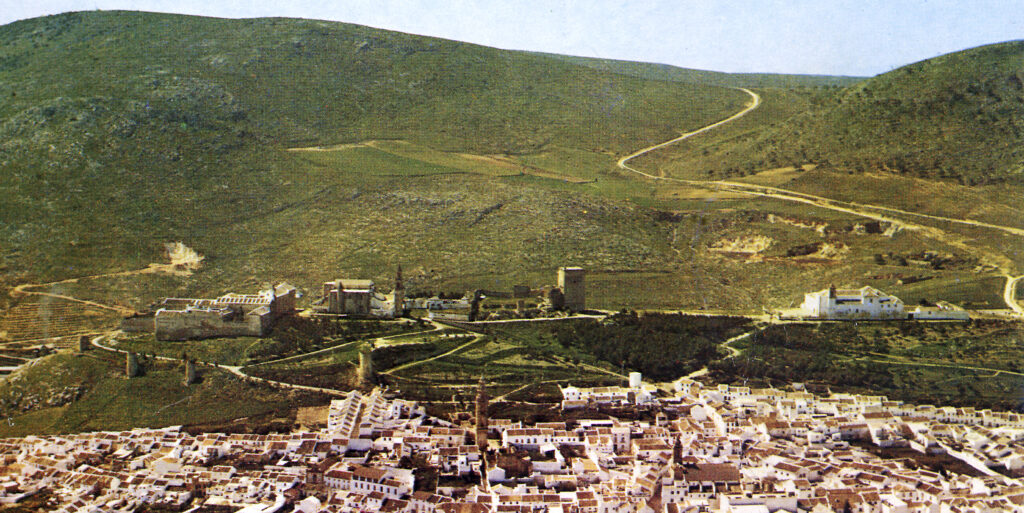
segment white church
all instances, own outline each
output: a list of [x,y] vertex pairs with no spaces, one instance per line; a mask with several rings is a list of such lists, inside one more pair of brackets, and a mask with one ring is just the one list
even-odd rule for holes
[[906,318],[903,302],[899,298],[884,293],[870,286],[865,286],[858,289],[838,289],[832,286],[827,289],[805,294],[805,299],[801,307],[803,316],[812,318],[829,319],[899,319]]

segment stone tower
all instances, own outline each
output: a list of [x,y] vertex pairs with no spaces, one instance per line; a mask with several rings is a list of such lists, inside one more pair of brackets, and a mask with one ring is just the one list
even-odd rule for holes
[[372,346],[369,344],[363,344],[360,349],[359,356],[358,379],[358,386],[369,386],[374,384],[375,379],[372,356]]
[[128,378],[136,377],[140,375],[140,368],[137,354],[133,352],[126,352],[126,366],[125,371]]
[[[478,289],[473,291],[471,296],[470,305],[469,321],[476,321],[479,315],[480,311],[480,305],[481,299],[483,295],[483,291]],[[469,295],[468,291],[466,295]]]
[[544,299],[547,308],[554,310],[563,310],[565,307],[565,297],[561,288],[554,287],[549,289],[545,292]]
[[404,307],[405,291],[402,275],[402,271],[401,264],[398,264],[393,292],[393,311],[392,313],[394,318],[402,317],[405,313]]
[[185,379],[184,384],[187,386],[193,384],[197,382],[197,372],[195,362],[190,359],[185,361]]
[[563,267],[558,269],[558,287],[563,291],[565,308],[575,312],[585,310],[585,292],[584,277],[585,273],[583,269],[578,267]]
[[481,455],[485,454],[488,443],[488,421],[487,410],[489,403],[489,399],[487,395],[484,377],[481,375],[478,384],[478,388],[475,403],[475,437],[478,449],[480,450]]
[[78,348],[79,352],[85,352],[91,349],[91,344],[89,335],[82,335],[79,339],[79,346]]

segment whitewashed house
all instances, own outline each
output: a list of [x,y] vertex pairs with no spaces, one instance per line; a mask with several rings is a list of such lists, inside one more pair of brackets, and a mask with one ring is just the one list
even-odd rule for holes
[[884,293],[870,286],[865,286],[858,289],[837,289],[833,286],[823,290],[806,294],[804,302],[801,306],[802,314],[806,317],[828,319],[896,319],[905,318],[904,305],[899,298]]

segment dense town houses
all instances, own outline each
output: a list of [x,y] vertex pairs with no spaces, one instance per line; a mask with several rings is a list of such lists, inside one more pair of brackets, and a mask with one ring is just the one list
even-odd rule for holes
[[[706,385],[682,378],[667,393],[635,380],[625,397],[595,389],[563,387],[570,408],[589,415],[566,415],[566,420],[528,425],[507,419],[453,414],[461,423],[431,417],[415,402],[387,397],[381,388],[368,393],[353,391],[330,403],[326,428],[282,434],[189,434],[176,427],[0,439],[0,505],[44,498],[47,510],[64,512],[217,511],[256,513],[388,511],[418,513],[495,512],[607,513],[660,512],[931,512],[1024,511],[1024,446],[1024,417],[1014,413],[902,403],[879,396],[811,393],[799,383],[785,389]],[[607,408],[620,409],[632,404],[638,414],[623,418],[600,414]],[[642,410],[637,404],[637,391],[652,391]]]

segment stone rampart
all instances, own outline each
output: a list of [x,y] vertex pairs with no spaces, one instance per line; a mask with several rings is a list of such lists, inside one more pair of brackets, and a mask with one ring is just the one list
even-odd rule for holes
[[271,320],[269,314],[259,315],[255,314],[245,315],[226,315],[220,311],[184,311],[162,310],[155,315],[155,332],[157,340],[179,340],[244,336],[261,336],[265,334],[269,327]]

